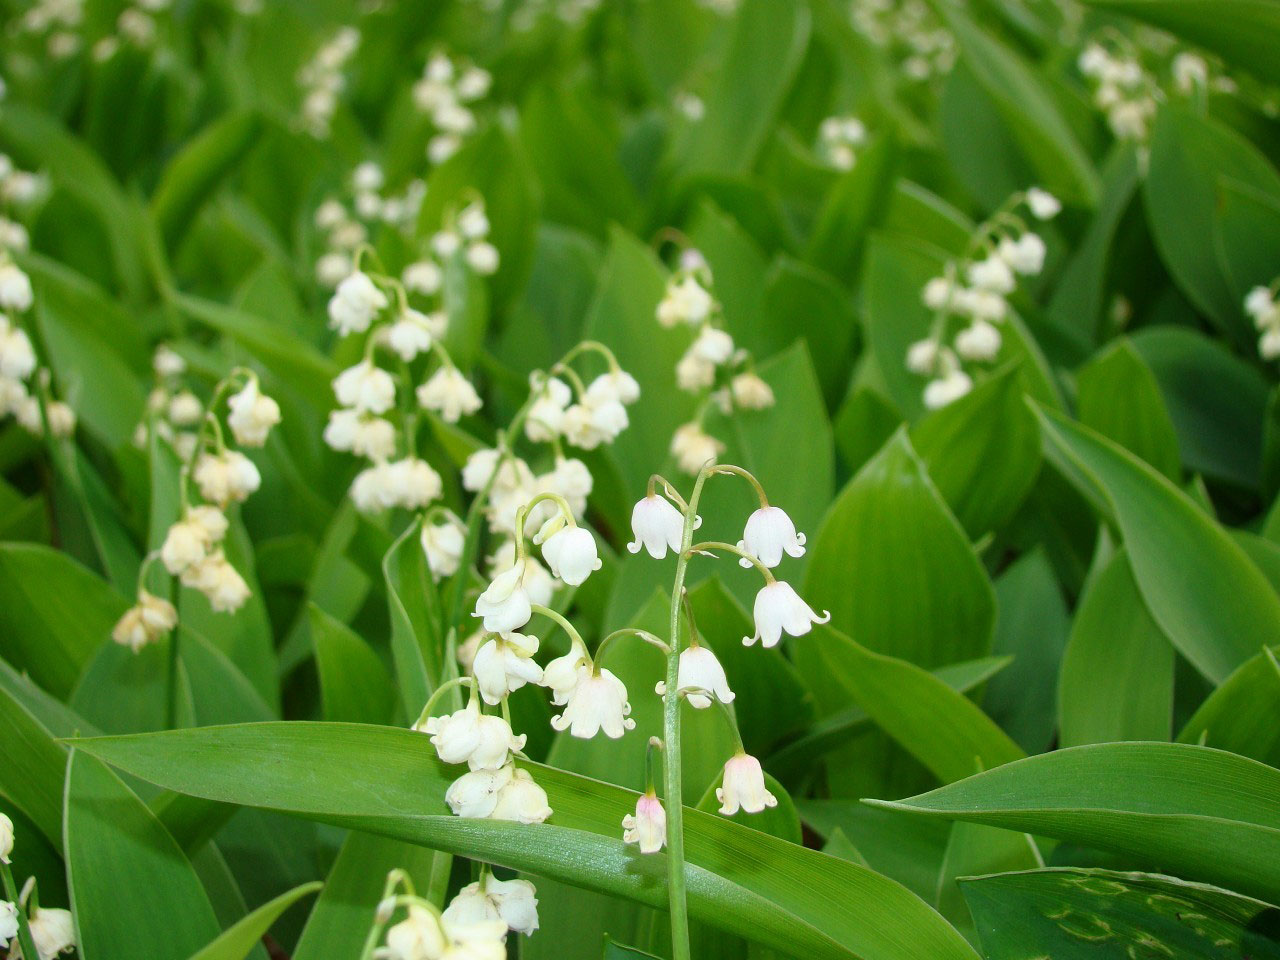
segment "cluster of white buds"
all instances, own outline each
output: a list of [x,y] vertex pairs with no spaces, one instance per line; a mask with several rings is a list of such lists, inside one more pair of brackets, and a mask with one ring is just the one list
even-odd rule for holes
[[445,213],[441,227],[430,237],[422,256],[404,269],[402,279],[407,288],[425,294],[433,294],[438,290],[442,281],[442,266],[458,258],[477,274],[487,276],[494,274],[500,265],[500,252],[488,239],[491,228],[483,197],[476,194],[459,210],[450,209]]
[[134,446],[146,448],[152,426],[160,437],[172,446],[182,460],[186,461],[193,455],[197,442],[197,429],[204,419],[204,405],[197,395],[184,385],[183,377],[187,369],[185,360],[165,344],[159,344],[153,355],[152,366],[155,383],[148,397],[147,416],[136,426],[133,438]]
[[492,76],[480,67],[451,57],[446,53],[439,51],[430,56],[424,68],[423,75],[414,85],[413,98],[418,109],[429,116],[435,131],[427,146],[427,158],[434,164],[442,163],[456,152],[477,127],[477,120],[471,106],[487,95],[492,84]]
[[94,45],[91,52],[95,61],[104,62],[116,55],[123,45],[146,49],[156,43],[159,33],[158,17],[170,8],[173,0],[135,0],[120,11],[115,23],[115,32],[101,37]]
[[[1062,210],[1059,201],[1045,190],[1035,187],[1014,196],[977,229],[963,260],[947,262],[943,275],[931,279],[922,290],[922,301],[935,316],[929,336],[909,346],[905,364],[912,373],[929,378],[923,395],[926,408],[939,409],[967,394],[973,388],[972,376],[964,370],[963,362],[990,363],[997,359],[1002,345],[1000,327],[1011,311],[1005,298],[1016,290],[1019,276],[1034,276],[1043,271],[1046,243],[1014,212],[1024,205],[1034,220],[1048,221]],[[957,330],[954,320],[963,321]]]
[[84,18],[84,0],[37,0],[18,20],[16,25],[19,32],[45,37],[48,55],[56,61],[72,56],[81,48],[82,40],[80,33]]
[[1270,361],[1280,357],[1280,301],[1276,292],[1280,289],[1280,277],[1269,286],[1256,286],[1249,291],[1244,302],[1244,311],[1252,320],[1259,333],[1258,350],[1262,359]]
[[[75,949],[77,943],[72,913],[67,909],[40,907],[35,877],[29,877],[19,895],[17,903],[0,899],[0,948],[7,948],[9,958],[19,958],[23,955],[19,940],[21,931],[24,926],[39,960],[52,960]],[[6,888],[11,883],[10,862],[15,840],[13,823],[7,815],[0,813],[0,872],[4,875]]]
[[[415,894],[411,880],[403,870],[393,870],[389,875],[384,897],[378,905],[372,942],[384,941],[371,955],[378,960],[505,960],[507,952],[506,940],[508,933],[531,935],[538,927],[536,890],[531,882],[524,880],[499,881],[484,864],[480,880],[464,886],[443,911]],[[405,910],[404,918],[387,929],[384,938],[379,935],[383,926],[390,923],[399,909]]]
[[874,45],[885,50],[900,64],[902,75],[913,81],[920,82],[949,73],[957,59],[956,43],[952,34],[944,28],[934,13],[923,0],[853,0],[850,9],[851,23],[856,31]]
[[[7,207],[28,211],[47,198],[51,188],[48,177],[44,172],[25,171],[16,167],[8,155],[0,154],[0,201]],[[26,227],[4,216],[0,221],[0,245],[6,249],[25,253],[30,243]]]
[[866,143],[867,133],[865,126],[856,116],[829,116],[822,121],[819,127],[816,152],[820,161],[826,165],[840,171],[852,170],[856,162],[856,151]]
[[1150,133],[1150,124],[1157,110],[1158,87],[1154,79],[1143,67],[1136,53],[1129,51],[1113,51],[1097,41],[1088,44],[1080,54],[1077,65],[1082,75],[1090,81],[1094,88],[1094,104],[1105,113],[1111,131],[1118,139],[1146,142]]
[[304,129],[317,139],[327,139],[330,134],[333,117],[346,82],[343,69],[359,47],[361,37],[357,28],[346,26],[338,30],[334,36],[318,50],[313,59],[303,66],[298,75],[298,83],[304,94],[301,110],[301,118]]
[[735,409],[760,410],[774,405],[773,389],[756,373],[751,352],[736,347],[730,334],[725,330],[722,308],[713,293],[713,277],[709,266],[698,250],[687,248],[681,252],[678,266],[668,280],[663,297],[657,306],[656,318],[664,328],[685,327],[695,331],[694,338],[676,365],[676,383],[681,390],[703,395],[704,401],[695,419],[678,427],[673,436],[670,451],[684,471],[692,474],[724,452],[724,444],[705,430],[703,422],[712,406],[727,415]]
[[342,197],[330,196],[315,210],[314,225],[325,234],[326,249],[316,262],[316,280],[325,287],[332,288],[353,271],[355,252],[368,241],[371,229],[378,224],[386,224],[406,235],[411,234],[416,226],[426,188],[422,179],[412,179],[400,192],[386,192],[384,172],[376,162],[368,161],[357,166],[351,176],[349,194]]

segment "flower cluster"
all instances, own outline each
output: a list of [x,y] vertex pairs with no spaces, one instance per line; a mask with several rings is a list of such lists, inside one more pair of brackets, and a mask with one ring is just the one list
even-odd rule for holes
[[429,116],[435,131],[427,146],[427,158],[434,164],[442,163],[456,152],[478,125],[472,106],[487,95],[492,83],[492,75],[478,66],[451,58],[448,54],[438,51],[430,56],[424,68],[423,75],[413,86],[413,99],[419,110]]
[[1244,302],[1244,311],[1252,320],[1259,333],[1258,350],[1262,359],[1270,361],[1280,357],[1280,301],[1276,292],[1280,289],[1280,277],[1269,286],[1256,286],[1250,290]]
[[909,79],[918,82],[949,73],[958,58],[955,38],[943,26],[924,0],[853,0],[850,9],[851,22],[855,30],[875,46],[883,49],[901,64],[901,73]]
[[[922,301],[935,316],[929,336],[910,345],[905,364],[912,373],[929,378],[923,396],[927,409],[941,408],[971,391],[974,382],[963,366],[964,362],[990,363],[996,359],[1003,344],[999,326],[1008,317],[1010,309],[1006,297],[1015,291],[1019,276],[1034,276],[1043,271],[1046,243],[1014,212],[1024,205],[1035,220],[1046,221],[1060,213],[1060,201],[1038,187],[1015,195],[990,218],[980,226],[971,241],[968,255],[961,260],[948,262],[942,275],[929,280],[922,292]],[[962,321],[957,331],[955,321]]]
[[852,170],[856,162],[856,151],[866,143],[867,135],[866,129],[862,121],[853,116],[831,116],[824,119],[819,127],[816,152],[820,161],[831,168],[842,171]]
[[[531,882],[519,879],[504,881],[494,877],[486,865],[479,880],[463,887],[443,911],[415,894],[411,880],[403,870],[393,870],[389,876],[386,890],[375,917],[375,932],[370,942],[384,941],[372,954],[380,960],[504,960],[507,955],[506,940],[508,933],[531,935],[538,927],[536,890]],[[380,932],[402,908],[404,919],[387,928],[383,937]]]
[[340,29],[298,73],[298,83],[304,94],[301,110],[302,125],[309,134],[318,139],[327,139],[330,134],[333,117],[337,109],[339,98],[346,84],[343,69],[359,47],[361,37],[359,31],[353,27],[347,26]]
[[[19,939],[26,933],[40,960],[50,960],[75,949],[77,942],[72,913],[67,909],[40,907],[35,877],[30,877],[22,887],[17,903],[0,899],[0,948],[8,948],[7,956],[15,959],[23,956]],[[0,870],[4,875],[7,883],[12,880],[9,866],[15,840],[13,823],[7,815],[0,813]]]
[[379,224],[386,224],[410,235],[416,225],[426,188],[422,179],[413,179],[398,193],[386,192],[383,170],[377,163],[370,161],[358,165],[351,175],[349,195],[342,197],[330,196],[315,210],[314,224],[326,237],[326,250],[316,262],[316,278],[322,286],[333,288],[353,271],[355,252],[369,240],[371,228]]
[[692,474],[724,452],[724,444],[705,430],[704,419],[712,407],[727,415],[735,409],[758,410],[773,406],[773,389],[754,371],[754,362],[749,352],[735,347],[732,337],[725,329],[721,305],[714,297],[712,272],[698,250],[687,248],[681,252],[678,268],[670,277],[656,311],[657,321],[665,328],[685,327],[694,331],[693,340],[677,364],[676,380],[680,390],[703,395],[704,401],[696,418],[677,429],[671,442],[671,452],[683,470]]
[[1105,114],[1112,133],[1120,139],[1144,142],[1149,138],[1151,122],[1156,112],[1159,89],[1154,79],[1143,67],[1136,53],[1130,51],[1112,50],[1097,41],[1088,44],[1080,54],[1077,64],[1081,74],[1092,83],[1094,104]]
[[499,251],[488,239],[491,228],[483,198],[476,194],[460,210],[450,209],[445,212],[441,228],[430,237],[423,256],[406,267],[402,274],[402,280],[409,289],[426,294],[434,293],[440,286],[442,275],[441,266],[459,257],[474,272],[483,276],[491,275],[497,271],[500,261]]
[[[158,558],[170,575],[179,577],[182,585],[203,593],[214,611],[233,613],[251,596],[248,585],[226,556],[223,544],[230,526],[225,512],[232,503],[242,502],[260,487],[261,475],[252,460],[228,443],[217,409],[226,396],[226,424],[235,443],[242,447],[262,448],[281,416],[278,404],[262,392],[256,373],[239,367],[217,384],[207,408],[192,392],[184,390],[168,398],[169,422],[160,419],[159,411],[152,417],[158,437],[171,441],[184,460],[180,476],[180,515],[168,529],[160,550],[146,558],[139,572],[136,604],[125,612],[112,631],[114,641],[136,652],[167,635],[178,623],[173,603],[150,593],[143,587],[150,564]],[[183,368],[181,358],[162,346],[156,353],[156,375],[170,379],[180,376]],[[195,406],[194,417],[180,410],[182,422],[196,429],[167,435],[161,427],[172,429],[173,405],[180,400],[180,406]],[[190,486],[193,480],[201,502],[193,502]]]

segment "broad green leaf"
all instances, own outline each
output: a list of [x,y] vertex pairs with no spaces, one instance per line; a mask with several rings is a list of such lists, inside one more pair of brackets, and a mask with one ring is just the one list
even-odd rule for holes
[[[621,843],[619,822],[635,806],[635,793],[534,764],[528,767],[549,796],[554,822],[538,826],[448,816],[442,794],[458,772],[437,762],[424,738],[410,731],[342,724],[273,723],[80,741],[77,745],[148,780],[182,786],[182,792],[253,806],[261,806],[422,843],[660,907],[666,904],[662,857],[639,858]],[[919,956],[922,949],[934,958],[975,958],[961,937],[915,896],[891,881],[872,872],[691,809],[685,811],[690,917],[733,932],[749,931],[755,940],[794,954],[891,960]],[[324,785],[314,783],[316,769],[326,770]]]
[[1229,66],[1242,68],[1255,74],[1264,81],[1280,82],[1280,65],[1276,59],[1272,40],[1280,29],[1280,11],[1271,0],[1084,0],[1090,6],[1127,15],[1168,31],[1198,46],[1222,56]]
[[1049,955],[1057,960],[1131,960],[1135,956],[1162,956],[1199,960],[1235,956],[1274,960],[1280,956],[1280,944],[1274,928],[1274,906],[1220,888],[1152,874],[1123,873],[1099,869],[1053,868],[962,879],[960,888],[974,914],[983,947],[989,957]]
[[200,726],[275,719],[278,715],[234,662],[218,647],[194,630],[180,625],[178,631],[179,654],[190,688],[193,722]]
[[835,181],[825,198],[806,246],[804,259],[818,268],[846,281],[855,275],[861,263],[861,254],[868,230],[882,218],[892,198],[891,185],[897,173],[898,152],[895,144],[889,137],[881,137],[859,153],[856,166]]
[[839,408],[833,423],[834,440],[844,468],[855,474],[884,444],[902,422],[902,416],[889,400],[874,388],[863,386],[854,389]]
[[69,696],[83,669],[103,643],[109,643],[111,630],[128,605],[107,583],[63,553],[44,546],[11,543],[0,545],[0,608],[5,612],[0,631],[0,650],[6,660],[29,673],[41,686],[58,697]]
[[1153,618],[1173,643],[1209,680],[1219,683],[1256,651],[1259,644],[1280,640],[1280,598],[1242,549],[1184,493],[1146,464],[1105,438],[1060,416],[1040,410],[1048,452],[1074,468],[1105,493],[1126,544],[1135,579]]
[[[832,505],[820,529],[812,539],[804,597],[819,612],[830,610],[832,628],[853,637],[870,650],[895,656],[927,668],[988,654],[995,612],[992,586],[957,521],[947,508],[903,430],[898,432],[853,479]],[[802,671],[813,684],[813,674],[801,664]]]
[[1154,376],[1141,357],[1127,340],[1120,339],[1098,354],[1077,374],[1077,415],[1080,422],[1132,452],[1174,482],[1180,480],[1181,468],[1177,435]]
[[219,935],[219,928],[208,898],[185,855],[155,817],[124,783],[100,761],[79,751],[72,751],[67,773],[64,836],[68,880],[76,926],[79,955],[86,960],[102,960],[127,956],[147,960],[185,960]]
[[[703,255],[711,269],[713,280],[713,293],[723,309],[726,328],[737,342],[760,353],[769,326],[764,303],[768,262],[762,249],[733,218],[722,211],[713,202],[704,199],[694,211],[688,233],[693,246]],[[792,336],[786,343],[795,342]]]
[[22,812],[38,828],[55,850],[62,847],[61,809],[67,750],[55,741],[37,717],[8,690],[0,690],[0,738],[5,744],[5,761],[0,770],[0,794]]
[[853,305],[845,291],[826,273],[786,257],[778,257],[771,266],[766,281],[764,309],[767,320],[759,338],[760,357],[785,350],[799,338],[805,341],[828,406],[834,408],[848,387],[849,366],[859,328]]
[[966,888],[966,878],[979,875],[1034,869],[1045,865],[1031,837],[1024,833],[969,823],[958,822],[952,825],[950,838],[938,877],[937,909],[973,942],[975,941],[974,922],[962,893]]
[[391,623],[391,647],[398,688],[406,716],[416,718],[431,693],[442,679],[437,673],[442,665],[439,651],[443,649],[443,642],[437,635],[439,618],[433,619],[428,604],[428,596],[436,596],[419,537],[419,521],[410,524],[388,551],[382,563]]
[[1023,389],[1015,368],[1009,368],[979,383],[967,396],[922,418],[910,429],[911,442],[926,465],[931,479],[969,535],[975,539],[1001,527],[1019,507],[1035,481],[1041,463],[1039,427],[1023,400]]
[[1115,743],[1068,748],[1022,760],[902,801],[867,801],[884,808],[1023,831],[1122,855],[1137,865],[1220,885],[1273,901],[1280,891],[1280,812],[1274,800],[1280,785],[1280,770],[1227,752],[1187,744]]
[[391,680],[381,660],[365,641],[349,627],[322,610],[313,603],[309,608],[310,627],[319,676],[324,720],[375,723],[388,723],[394,712],[394,694]]
[[1237,753],[1274,766],[1280,766],[1280,668],[1274,648],[1264,647],[1262,652],[1244,663],[1203,702],[1177,737],[1180,742],[1201,744]]
[[296,902],[322,888],[323,883],[316,881],[293,888],[261,906],[226,930],[207,946],[193,954],[189,960],[244,960],[281,915]]
[[1026,754],[991,720],[973,702],[924,669],[901,659],[872,652],[831,627],[816,629],[812,645],[832,676],[879,726],[944,782],[960,780],[979,769],[988,769],[1022,758]]
[[1062,665],[1058,694],[1059,733],[1062,746],[1130,740],[1168,740],[1171,734],[1174,673],[1173,647],[1150,614],[1135,582],[1128,555],[1122,548],[1092,578],[1077,607]]

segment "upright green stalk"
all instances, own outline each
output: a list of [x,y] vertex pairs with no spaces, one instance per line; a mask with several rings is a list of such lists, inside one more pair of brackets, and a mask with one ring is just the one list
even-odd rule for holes
[[0,861],[0,876],[3,880],[4,897],[12,902],[17,909],[17,916],[19,927],[17,938],[23,957],[37,958],[39,956],[33,941],[25,910],[20,903],[20,896],[12,875],[10,864]]
[[670,651],[668,655],[664,709],[665,785],[669,903],[673,960],[691,960],[685,880],[682,804],[682,774],[678,680],[680,645],[680,620],[689,548],[692,542],[697,507],[703,485],[709,473],[709,468],[704,468],[698,475],[685,512],[681,550],[678,558],[670,609]]

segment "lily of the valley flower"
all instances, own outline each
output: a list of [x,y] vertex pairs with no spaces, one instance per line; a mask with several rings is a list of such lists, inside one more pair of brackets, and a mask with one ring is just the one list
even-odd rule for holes
[[740,752],[725,763],[722,784],[716,791],[716,796],[721,805],[719,812],[730,817],[740,810],[753,814],[777,805],[777,799],[766,787],[761,766],[756,757]]
[[386,330],[386,341],[388,346],[406,362],[412,361],[416,356],[429,350],[433,342],[444,335],[447,325],[447,316],[442,312],[427,314],[407,306],[399,314],[397,318]]
[[726,449],[722,442],[706,432],[701,423],[694,421],[681,426],[675,431],[670,448],[672,454],[686,473],[695,474],[707,463],[716,459]]
[[177,610],[168,600],[155,596],[145,590],[140,590],[135,606],[129,608],[116,624],[112,633],[113,642],[129,647],[135,653],[164,636],[178,624]]
[[364,413],[381,414],[391,409],[395,402],[395,383],[391,375],[366,359],[342,372],[332,383],[338,403]]
[[664,847],[666,840],[666,814],[661,802],[651,790],[638,797],[635,814],[626,814],[622,820],[624,843],[638,844],[641,854],[656,853]]
[[[654,559],[663,559],[669,549],[678,553],[682,546],[684,515],[666,499],[656,494],[649,494],[634,505],[631,522],[635,540],[627,544],[627,549],[633,554],[638,553],[642,545]],[[694,526],[699,526],[702,518],[696,518]]]
[[730,390],[734,403],[743,409],[754,410],[765,409],[774,405],[775,399],[773,391],[769,384],[753,371],[746,371],[733,377],[730,384]]
[[568,385],[553,376],[547,380],[536,400],[531,404],[525,423],[525,434],[532,442],[550,442],[561,434],[566,409],[572,401],[572,392]]
[[[28,912],[28,925],[39,960],[52,960],[61,954],[69,952],[76,947],[76,932],[73,918],[69,909],[36,907]],[[26,909],[35,883],[34,876],[26,882],[19,898],[18,909]],[[15,947],[10,950],[11,957],[15,960],[21,957],[21,950]]]
[[256,465],[246,455],[234,450],[225,450],[221,454],[203,453],[195,465],[193,476],[203,498],[224,508],[231,502],[243,502],[261,486],[261,476]]
[[420,406],[438,413],[443,421],[456,424],[464,415],[474,414],[482,407],[482,401],[474,387],[466,377],[452,365],[446,365],[441,367],[424,383],[417,388],[416,395]]
[[230,397],[228,401],[229,412],[228,423],[238,443],[244,446],[259,447],[264,445],[272,427],[281,421],[280,408],[275,400],[261,393],[256,377],[251,379],[240,391]]
[[523,749],[527,738],[523,735],[516,736],[507,721],[502,717],[482,714],[478,700],[473,699],[467,706],[444,717],[430,717],[422,729],[431,736],[431,741],[442,761],[448,763],[467,763],[471,770],[498,770],[507,764],[510,753]]
[[209,554],[199,562],[185,569],[180,576],[183,585],[197,590],[204,594],[215,612],[235,612],[246,602],[251,593],[245,580],[226,558],[220,549]]
[[368,330],[376,314],[389,304],[386,294],[377,287],[367,274],[358,271],[351,274],[340,282],[328,305],[330,324],[342,336],[354,333],[362,333]]
[[[784,552],[791,557],[797,558],[804,555],[806,539],[804,533],[797,533],[794,523],[782,508],[767,506],[758,509],[751,514],[746,523],[743,538],[737,545],[758,559],[765,567],[773,568],[779,565]],[[745,558],[739,561],[744,568],[752,565]]]
[[538,929],[536,889],[530,881],[519,879],[503,881],[489,875],[484,880],[471,883],[461,889],[443,913],[443,920],[468,925],[499,920],[512,932],[529,935]]
[[998,249],[998,255],[1017,273],[1029,276],[1038,274],[1043,270],[1047,249],[1043,240],[1036,233],[1026,232],[1016,239],[1007,237],[1001,240]]
[[420,538],[430,572],[436,581],[452,575],[458,571],[464,548],[466,531],[460,522],[451,516],[438,522],[424,522],[421,529]]
[[524,566],[514,566],[494,578],[478,599],[473,616],[482,618],[485,629],[491,633],[507,634],[527,624],[532,614],[530,596],[523,584]]
[[975,319],[968,327],[958,333],[955,338],[955,349],[960,356],[968,360],[979,361],[990,361],[998,355],[1002,342],[1001,334],[995,326],[981,319]]
[[497,806],[499,790],[511,782],[514,775],[514,766],[509,764],[496,770],[478,770],[467,773],[452,783],[446,792],[445,800],[455,815],[467,818],[479,819],[488,818]]
[[512,631],[504,635],[493,637],[479,647],[472,665],[472,672],[477,681],[482,698],[491,705],[497,705],[506,696],[528,683],[540,684],[543,676],[542,668],[532,659],[539,646],[537,638]]
[[819,617],[806,602],[800,598],[789,584],[783,581],[775,581],[764,585],[757,594],[754,604],[755,636],[743,639],[744,644],[750,646],[759,640],[765,648],[775,647],[784,631],[791,636],[801,636],[811,631],[813,623],[822,624],[829,622],[831,613],[825,612]]
[[587,387],[587,396],[600,401],[610,399],[629,406],[639,400],[641,392],[639,383],[628,373],[619,368],[597,376]]
[[[724,669],[710,648],[694,642],[679,654],[678,693],[684,693],[691,707],[703,709],[711,706],[713,697],[726,705],[735,699],[735,693],[730,689]],[[659,695],[665,695],[665,682],[659,682],[657,689]]]
[[14,826],[11,819],[6,815],[0,812],[0,863],[7,864],[11,862],[10,858],[14,845]]
[[569,653],[550,661],[544,669],[541,685],[551,690],[553,704],[559,706],[566,704],[584,675],[580,669],[584,664],[589,664],[590,660],[585,651],[575,640]]
[[629,419],[622,401],[613,398],[587,395],[566,410],[562,425],[564,437],[570,443],[582,449],[594,449],[604,443],[612,443],[629,424]]
[[16,905],[9,901],[0,901],[0,947],[7,947],[10,940],[17,937],[19,930],[18,911]]
[[606,736],[616,739],[635,726],[635,721],[629,717],[632,708],[627,700],[627,690],[622,681],[608,669],[600,668],[596,671],[586,665],[578,668],[577,683],[568,694],[564,710],[561,715],[552,718],[551,726],[558,731],[568,730],[572,736],[588,740],[603,730]]
[[30,308],[34,299],[33,289],[28,275],[15,264],[11,262],[0,263],[0,308],[20,313]]
[[958,367],[929,382],[926,386],[923,397],[925,407],[932,410],[941,408],[968,394],[973,386],[972,378]]
[[202,506],[190,508],[183,519],[170,526],[161,549],[161,559],[170,574],[179,575],[205,558],[210,548],[225,537],[228,527],[227,517],[214,507]]
[[1027,192],[1026,197],[1029,209],[1036,218],[1043,221],[1052,219],[1060,213],[1062,208],[1061,202],[1052,194],[1042,188],[1032,187]]
[[395,453],[396,439],[395,428],[389,421],[354,409],[338,409],[331,412],[323,436],[327,445],[338,451],[346,451],[375,460],[386,460]]
[[572,586],[582,585],[590,573],[600,569],[602,565],[594,538],[589,530],[575,525],[564,527],[545,540],[542,545],[542,553],[552,574]]
[[657,320],[665,327],[672,327],[681,323],[700,324],[708,318],[715,307],[715,300],[693,275],[687,275],[678,281],[668,284],[664,296],[657,309]]
[[514,768],[511,777],[499,787],[495,807],[489,815],[490,819],[507,820],[527,824],[542,823],[554,813],[549,805],[546,793],[534,780],[527,770]]

